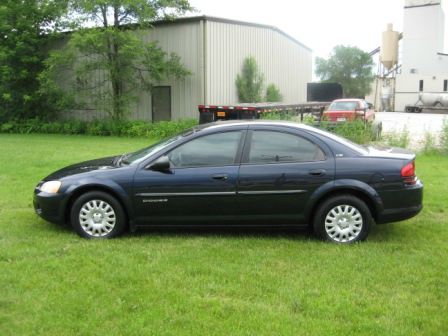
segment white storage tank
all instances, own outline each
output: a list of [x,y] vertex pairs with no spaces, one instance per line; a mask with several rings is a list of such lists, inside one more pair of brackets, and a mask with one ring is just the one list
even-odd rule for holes
[[443,93],[441,94],[441,98],[440,102],[444,107],[448,107],[448,93]]
[[389,70],[398,62],[398,48],[399,34],[397,31],[393,31],[393,26],[391,23],[387,25],[387,29],[382,35],[382,42],[380,58],[383,65]]
[[435,103],[441,102],[441,94],[437,93],[420,93],[419,96],[420,100],[423,104],[425,106],[434,106],[437,104]]
[[441,2],[441,0],[405,0],[405,7],[420,6],[431,5],[436,4],[440,4]]

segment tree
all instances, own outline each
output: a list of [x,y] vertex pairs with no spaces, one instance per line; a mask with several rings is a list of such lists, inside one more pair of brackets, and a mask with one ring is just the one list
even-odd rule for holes
[[334,48],[330,57],[328,60],[318,57],[316,59],[316,75],[320,77],[323,82],[336,82],[341,84],[343,88],[345,97],[363,97],[371,92],[371,84],[374,79],[373,70],[373,60],[369,54],[356,47],[343,46],[339,45]]
[[272,83],[268,85],[266,91],[266,102],[281,102],[283,99],[279,89],[275,84]]
[[[77,30],[71,33],[67,44],[62,50],[53,52],[47,63],[47,71],[41,79],[45,86],[51,87],[56,82],[56,76],[62,72],[66,71],[74,73],[74,79],[71,93],[75,93],[79,104],[92,106],[96,109],[107,111],[112,118],[118,120],[124,118],[129,110],[132,103],[138,98],[137,93],[142,89],[150,91],[154,84],[170,77],[181,79],[188,75],[189,71],[182,65],[179,56],[173,53],[168,54],[160,48],[156,42],[145,42],[142,35],[146,28],[150,28],[153,21],[160,19],[168,19],[184,13],[191,9],[187,0],[72,0],[71,5],[72,12],[78,26]],[[94,23],[95,28],[86,28],[86,25]],[[79,97],[86,97],[83,101]]]
[[254,57],[249,57],[244,60],[242,69],[242,73],[237,75],[236,84],[239,102],[246,103],[254,103],[262,101],[262,91],[263,87],[264,77],[259,71],[257,63]]
[[53,33],[61,27],[61,18],[67,11],[67,1],[63,0],[2,0],[0,7],[0,122],[10,119],[25,119],[40,116],[45,116],[54,110],[52,93],[44,94],[39,91],[39,83],[38,78],[44,67],[43,62],[46,57],[46,46]]

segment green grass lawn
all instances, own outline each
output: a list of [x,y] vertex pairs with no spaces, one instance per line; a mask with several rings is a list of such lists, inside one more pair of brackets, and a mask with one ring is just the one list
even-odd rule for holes
[[36,183],[53,170],[74,162],[133,150],[147,145],[151,140],[104,137],[34,135],[0,135],[0,335],[327,335],[447,335],[448,324],[448,157],[420,156],[417,161],[417,172],[425,184],[425,208],[418,217],[404,222],[375,227],[367,242],[350,246],[339,246],[321,242],[304,232],[240,231],[236,230],[218,231],[171,230],[142,232],[107,241],[93,241],[81,239],[72,231],[43,221],[34,214],[32,207],[32,192]]

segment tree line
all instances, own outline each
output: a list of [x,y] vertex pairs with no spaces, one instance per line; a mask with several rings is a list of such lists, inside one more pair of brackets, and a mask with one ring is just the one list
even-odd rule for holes
[[[137,87],[150,90],[155,83],[170,77],[183,78],[190,73],[182,64],[178,55],[164,52],[156,42],[144,42],[140,30],[151,26],[151,22],[163,19],[172,19],[192,9],[188,0],[3,0],[0,6],[0,120],[40,118],[47,119],[56,115],[58,111],[75,106],[85,106],[90,104],[108,112],[111,119],[122,119],[136,99]],[[61,89],[59,84],[65,81],[70,84]],[[60,44],[61,48],[53,49],[54,43]]]
[[[112,120],[123,120],[138,99],[137,95],[142,89],[150,91],[155,84],[169,78],[182,79],[191,74],[177,54],[164,52],[156,41],[145,42],[143,33],[155,21],[176,18],[192,10],[188,0],[3,0],[0,4],[0,121],[38,118],[48,120],[55,118],[60,111],[70,109],[93,109],[106,111]],[[316,58],[316,74],[324,81],[342,83],[346,96],[358,97],[368,93],[373,79],[372,71],[373,63],[371,57],[357,48],[337,46],[328,60]],[[260,71],[254,57],[248,57],[243,62],[241,72],[235,80],[239,102],[282,101],[283,97],[275,84],[271,83],[264,88],[264,76]]]

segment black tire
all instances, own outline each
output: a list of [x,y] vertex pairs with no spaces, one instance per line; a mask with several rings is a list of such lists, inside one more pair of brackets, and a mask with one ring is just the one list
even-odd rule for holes
[[[349,244],[364,240],[367,236],[374,222],[369,208],[363,201],[356,197],[351,195],[339,195],[328,198],[319,205],[313,220],[314,233],[324,240],[340,244]],[[355,208],[355,211],[350,210]],[[361,220],[361,226],[359,223]]]
[[[126,215],[121,205],[116,198],[107,193],[99,191],[93,191],[80,195],[74,202],[71,208],[70,216],[71,224],[75,231],[82,237],[92,239],[103,239],[112,238],[122,234],[126,227],[127,221]],[[91,210],[87,209],[90,205]]]

